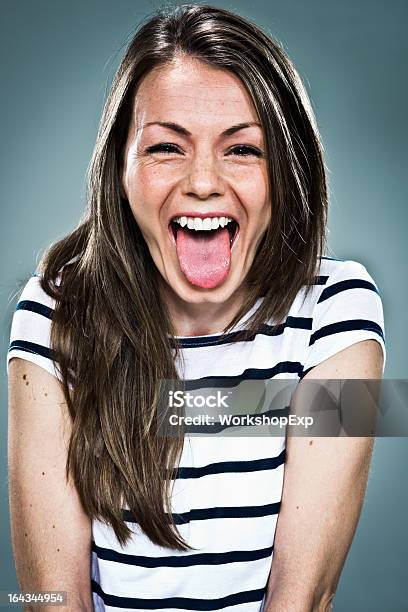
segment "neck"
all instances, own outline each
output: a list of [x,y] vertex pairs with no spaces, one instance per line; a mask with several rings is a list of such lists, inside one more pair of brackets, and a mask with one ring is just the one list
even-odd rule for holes
[[170,288],[166,287],[164,290],[164,296],[169,312],[170,318],[173,324],[175,335],[180,336],[200,336],[213,334],[222,332],[236,315],[243,304],[243,291],[237,291],[225,301],[221,303],[212,303],[208,302],[200,303],[188,303],[177,296]]

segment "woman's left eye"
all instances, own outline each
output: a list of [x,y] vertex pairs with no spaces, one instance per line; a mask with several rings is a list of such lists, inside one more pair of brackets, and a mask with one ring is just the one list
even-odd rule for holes
[[259,157],[263,155],[262,151],[254,147],[246,145],[237,145],[231,149],[230,152],[241,157],[244,157],[252,155]]

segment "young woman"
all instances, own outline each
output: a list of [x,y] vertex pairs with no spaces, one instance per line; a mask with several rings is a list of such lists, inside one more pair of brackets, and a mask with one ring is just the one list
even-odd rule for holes
[[250,379],[381,378],[385,355],[382,306],[376,285],[362,263],[324,257],[327,208],[326,182],[321,146],[307,96],[294,67],[278,45],[252,23],[228,11],[204,5],[186,5],[157,12],[139,27],[116,74],[103,114],[89,174],[89,207],[78,228],[47,250],[38,273],[27,282],[14,314],[9,355],[9,460],[13,548],[21,590],[67,590],[71,610],[221,610],[231,612],[327,610],[330,605],[361,509],[371,452],[370,439],[249,437],[159,437],[155,429],[158,388],[163,378],[198,382],[226,376],[232,385]]

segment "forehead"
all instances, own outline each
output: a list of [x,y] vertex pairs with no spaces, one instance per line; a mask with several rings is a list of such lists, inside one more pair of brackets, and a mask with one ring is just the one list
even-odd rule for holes
[[244,85],[236,75],[228,71],[209,66],[196,59],[190,58],[178,58],[171,63],[155,69],[146,75],[139,86],[135,97],[133,118],[137,125],[152,120],[174,121],[182,124],[189,120],[190,125],[195,124],[213,126],[217,123],[233,123],[254,121],[258,119],[254,105]]

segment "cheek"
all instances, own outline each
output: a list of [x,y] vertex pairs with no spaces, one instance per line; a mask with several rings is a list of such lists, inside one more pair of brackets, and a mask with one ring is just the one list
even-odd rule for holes
[[267,184],[264,179],[263,175],[260,173],[257,177],[257,179],[247,183],[245,190],[241,192],[242,201],[246,203],[246,209],[249,226],[257,233],[265,230],[270,221],[271,215],[271,204],[269,196],[269,192]]
[[151,161],[143,161],[137,165],[136,164],[129,166],[126,177],[126,182],[130,196],[134,198],[137,196],[150,205],[156,205],[164,200],[171,188],[173,184],[179,180],[179,173],[169,166],[167,167],[150,160]]
[[243,200],[251,204],[251,208],[255,208],[258,212],[262,212],[264,206],[268,199],[269,183],[266,167],[254,164],[241,169],[240,176],[235,179],[235,184],[242,196]]
[[151,172],[144,168],[139,168],[129,171],[126,177],[126,187],[127,197],[133,214],[141,229],[148,230],[157,221],[163,199],[165,197],[164,186],[153,177]]

